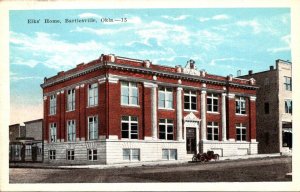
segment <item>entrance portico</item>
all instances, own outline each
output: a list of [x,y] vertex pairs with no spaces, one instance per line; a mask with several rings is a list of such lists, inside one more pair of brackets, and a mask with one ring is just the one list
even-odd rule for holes
[[189,154],[198,153],[199,151],[199,146],[200,142],[199,141],[199,137],[200,119],[196,117],[194,113],[190,112],[189,114],[184,117],[184,138],[186,145],[187,153]]

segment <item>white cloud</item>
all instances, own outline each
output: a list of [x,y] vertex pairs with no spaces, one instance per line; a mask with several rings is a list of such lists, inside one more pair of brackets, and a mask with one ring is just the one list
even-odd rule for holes
[[251,27],[253,31],[254,34],[256,34],[260,33],[263,29],[263,27],[258,21],[254,20],[250,20],[246,21],[239,21],[235,24],[242,27]]
[[215,15],[211,17],[200,17],[197,19],[201,22],[203,22],[211,20],[226,20],[230,18],[230,16],[225,14],[218,14],[220,15]]
[[163,18],[174,21],[184,20],[188,18],[189,17],[191,16],[187,15],[182,15],[177,17],[173,17],[165,15],[161,17],[163,17]]
[[103,17],[97,14],[91,13],[83,13],[77,16],[80,18],[95,18],[100,19]]
[[214,20],[225,20],[231,18],[229,16],[224,14],[219,14],[221,15],[216,15],[211,18]]
[[276,47],[267,49],[268,52],[275,53],[289,51],[291,50],[291,36],[289,33],[288,35],[282,36],[280,40],[282,41],[284,45],[280,47]]
[[[74,66],[76,64],[84,62],[88,62],[98,57],[100,53],[105,52],[110,52],[110,48],[92,40],[87,42],[79,43],[71,43],[57,39],[58,35],[37,32],[33,37],[28,36],[24,34],[20,33],[11,32],[10,35],[11,35],[10,42],[15,45],[15,48],[19,50],[23,54],[32,55],[33,58],[28,60],[22,57],[16,53],[11,59],[11,63],[16,64],[25,65],[33,67],[39,63],[42,63],[51,68],[57,69],[58,70],[67,69]],[[33,57],[32,53],[34,52],[39,53],[40,56]]]

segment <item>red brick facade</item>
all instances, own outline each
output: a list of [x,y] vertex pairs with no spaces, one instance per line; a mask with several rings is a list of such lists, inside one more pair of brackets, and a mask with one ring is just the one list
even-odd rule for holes
[[[50,132],[49,127],[49,123],[57,123],[57,140],[61,142],[67,142],[67,120],[75,120],[76,124],[76,141],[83,141],[88,140],[88,117],[98,115],[99,138],[106,139],[110,139],[110,136],[117,136],[118,140],[122,139],[121,128],[121,118],[125,115],[138,117],[138,139],[141,140],[152,137],[152,97],[152,88],[145,86],[145,82],[157,85],[156,91],[157,129],[159,124],[159,119],[172,119],[174,124],[173,137],[175,142],[178,134],[177,125],[177,121],[184,121],[177,118],[177,87],[182,87],[183,91],[181,96],[182,106],[184,106],[184,91],[189,90],[196,91],[197,109],[189,112],[182,107],[182,118],[185,117],[192,112],[198,119],[201,119],[201,91],[206,90],[206,96],[211,93],[215,93],[218,97],[218,111],[213,113],[206,112],[206,122],[217,122],[219,126],[219,141],[223,141],[222,134],[222,127],[226,125],[226,140],[236,140],[236,124],[243,123],[246,127],[247,143],[256,138],[256,116],[255,97],[257,88],[253,80],[246,80],[234,78],[230,76],[226,77],[211,75],[203,71],[197,72],[193,68],[186,72],[184,67],[176,66],[175,68],[151,64],[149,61],[136,60],[112,55],[103,55],[98,59],[86,64],[80,64],[75,68],[65,72],[60,72],[55,76],[50,78],[46,78],[42,85],[44,97],[44,140],[49,142],[49,136]],[[138,106],[127,106],[121,104],[121,81],[132,82],[136,82],[138,91]],[[158,104],[159,94],[159,87],[167,87],[173,89],[173,109],[160,109]],[[88,106],[88,86],[96,82],[98,86],[98,105],[91,107]],[[246,99],[246,114],[240,115],[236,114],[236,103],[235,99],[238,95]],[[69,89],[75,89],[75,110],[71,111],[67,111],[67,97]],[[56,93],[56,114],[49,116],[50,106],[50,96]],[[226,98],[224,106],[226,109],[226,122],[222,122],[222,94],[226,94]],[[182,138],[185,138],[184,127],[182,125]],[[201,132],[199,132],[199,139],[202,138]]]

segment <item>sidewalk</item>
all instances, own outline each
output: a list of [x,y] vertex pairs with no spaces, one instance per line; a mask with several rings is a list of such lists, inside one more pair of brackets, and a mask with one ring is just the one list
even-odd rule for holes
[[[103,169],[116,168],[129,167],[148,166],[167,165],[182,164],[191,162],[191,161],[190,157],[189,159],[173,161],[165,161],[145,162],[123,163],[119,164],[103,165],[70,165],[60,164],[38,163],[10,163],[10,168],[33,168],[52,169],[85,169],[89,168],[94,169]],[[234,160],[250,159],[259,158],[263,158],[270,157],[268,158],[284,156],[279,153],[276,153],[272,154],[258,154],[254,155],[236,156],[220,157],[219,161]],[[283,155],[286,156],[288,155]]]

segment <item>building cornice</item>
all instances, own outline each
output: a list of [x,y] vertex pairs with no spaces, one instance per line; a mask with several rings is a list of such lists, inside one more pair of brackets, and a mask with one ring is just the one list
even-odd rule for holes
[[204,83],[219,85],[225,86],[225,85],[229,86],[245,88],[250,89],[257,89],[258,87],[252,85],[242,84],[231,82],[227,80],[221,81],[223,80],[216,80],[210,79],[200,76],[180,73],[174,72],[162,71],[154,69],[143,67],[136,67],[122,64],[118,64],[110,62],[107,62],[103,63],[98,63],[92,66],[82,70],[77,71],[71,74],[66,75],[52,80],[51,78],[49,79],[45,79],[45,82],[40,87],[44,88],[55,85],[56,84],[61,83],[66,81],[86,74],[103,68],[115,69],[118,70],[134,72],[148,74],[163,77],[167,77],[177,79],[194,81]]

